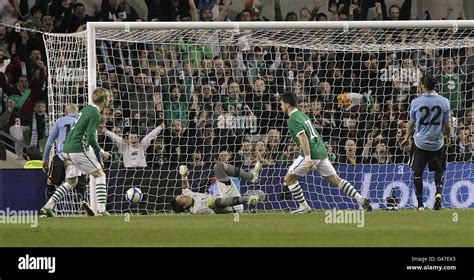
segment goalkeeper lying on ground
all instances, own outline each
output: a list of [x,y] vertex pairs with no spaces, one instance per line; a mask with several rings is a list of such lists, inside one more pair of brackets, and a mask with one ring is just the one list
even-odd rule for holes
[[263,192],[252,195],[248,195],[242,196],[233,183],[230,177],[237,177],[251,181],[253,183],[257,183],[260,178],[260,173],[262,169],[261,165],[258,161],[253,170],[248,173],[235,166],[221,162],[214,164],[214,173],[217,178],[220,197],[216,197],[209,194],[193,192],[189,189],[188,175],[189,173],[187,166],[183,165],[179,166],[179,172],[182,178],[182,194],[177,196],[171,200],[171,208],[176,213],[184,212],[188,210],[191,214],[200,215],[206,215],[241,212],[243,211],[243,203],[247,202],[251,207],[263,200]]

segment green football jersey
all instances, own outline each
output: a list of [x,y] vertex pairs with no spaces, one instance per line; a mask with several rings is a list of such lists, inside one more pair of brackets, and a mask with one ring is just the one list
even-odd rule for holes
[[307,136],[310,148],[311,154],[311,158],[314,160],[319,160],[328,158],[328,155],[326,147],[322,138],[313,125],[310,118],[306,114],[299,111],[295,111],[290,114],[288,121],[288,126],[289,132],[300,151],[301,156],[305,156],[304,155],[298,136],[304,132]]
[[440,86],[440,95],[446,98],[450,101],[450,105],[453,110],[459,109],[461,101],[462,96],[461,95],[461,85],[463,81],[464,83],[465,78],[463,74],[456,73],[450,75],[446,74],[441,75],[439,79],[440,83],[439,88]]
[[96,106],[88,105],[81,110],[76,119],[73,126],[68,134],[64,145],[63,152],[66,153],[78,153],[87,151],[90,145],[97,154],[101,149],[98,143],[96,133],[98,127],[101,121],[101,115],[99,110]]

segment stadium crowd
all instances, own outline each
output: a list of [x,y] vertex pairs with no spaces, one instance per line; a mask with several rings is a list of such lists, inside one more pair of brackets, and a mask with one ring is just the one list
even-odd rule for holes
[[[279,111],[278,96],[289,90],[299,97],[299,109],[310,116],[325,141],[333,163],[346,164],[369,163],[376,164],[409,162],[410,150],[399,146],[406,132],[408,103],[418,94],[420,77],[427,72],[435,74],[439,81],[438,92],[450,100],[456,127],[449,150],[448,161],[473,161],[474,111],[472,107],[472,90],[474,49],[470,48],[418,49],[407,51],[352,52],[311,50],[274,45],[218,46],[199,42],[198,34],[189,33],[173,45],[158,42],[153,44],[101,41],[97,43],[98,64],[97,85],[110,89],[114,98],[112,106],[103,111],[104,126],[99,132],[99,139],[105,150],[113,152],[112,160],[105,163],[112,168],[123,166],[121,151],[106,135],[108,130],[133,145],[163,123],[166,127],[146,149],[147,165],[158,169],[162,163],[189,163],[199,166],[220,160],[251,165],[258,160],[267,165],[289,164],[298,156],[299,152],[287,135],[285,116]],[[37,0],[35,5],[29,8],[27,0],[2,0],[0,4],[0,22],[11,26],[15,24],[42,32],[71,33],[83,30],[87,21],[217,21],[221,20],[252,21],[268,20],[261,11],[274,8],[276,20],[396,20],[419,19],[411,10],[411,0],[405,0],[402,6],[386,6],[385,1],[360,1],[360,6],[348,1],[314,1],[314,7],[304,7],[283,17],[280,2],[276,0],[273,7],[262,7],[255,1],[246,1],[246,7],[234,18],[228,18],[232,0],[173,0],[169,1],[147,0],[148,18],[140,18],[131,0],[102,0],[102,7],[95,7],[95,15],[88,15],[82,2],[67,0]],[[20,159],[26,146],[30,158],[38,157],[48,135],[46,50],[41,33],[0,25],[0,94],[2,102],[0,128],[17,140],[15,151]],[[436,40],[450,31],[419,30],[417,34],[402,33],[398,38],[385,38],[388,43],[415,40]],[[428,10],[421,19],[430,19]],[[352,42],[366,38],[361,35]],[[328,5],[328,10],[322,10],[323,5]]]

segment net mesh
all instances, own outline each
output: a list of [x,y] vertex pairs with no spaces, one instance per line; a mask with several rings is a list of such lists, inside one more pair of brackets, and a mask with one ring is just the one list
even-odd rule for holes
[[[99,140],[104,149],[113,153],[112,159],[105,162],[109,188],[108,209],[115,212],[136,211],[146,213],[170,210],[166,202],[180,191],[178,164],[187,164],[192,171],[190,180],[193,190],[204,192],[210,190],[214,162],[225,161],[250,170],[257,160],[264,164],[261,182],[256,186],[243,181],[239,184],[242,194],[249,189],[262,189],[267,195],[267,201],[258,207],[265,210],[277,210],[295,207],[295,203],[282,186],[287,169],[300,154],[288,135],[286,117],[279,111],[278,96],[286,92],[297,94],[299,110],[308,114],[323,138],[330,153],[330,159],[342,178],[346,178],[365,196],[369,197],[376,208],[389,208],[387,197],[393,197],[399,207],[412,207],[416,204],[409,167],[410,149],[402,149],[399,145],[405,134],[408,117],[408,105],[418,94],[420,77],[427,72],[435,75],[439,82],[437,91],[449,99],[453,113],[453,144],[448,147],[448,166],[446,185],[457,186],[453,195],[465,206],[474,200],[471,169],[473,142],[472,76],[474,36],[472,28],[458,29],[333,29],[165,30],[156,28],[134,30],[96,29],[96,85],[112,90],[114,98],[113,104],[103,112],[103,125],[99,130]],[[50,81],[50,113],[54,119],[59,117],[65,102],[87,103],[86,41],[84,32],[66,36],[46,35]],[[321,209],[338,208],[358,208],[357,202],[315,175],[303,177],[301,183],[310,206]],[[137,206],[126,202],[124,195],[129,187],[139,187],[145,196]],[[425,179],[425,198],[429,207],[434,201],[433,174]],[[457,207],[449,201],[443,201],[443,207]],[[464,185],[457,185],[459,176],[465,180]],[[155,129],[163,123],[167,127],[162,130]]]

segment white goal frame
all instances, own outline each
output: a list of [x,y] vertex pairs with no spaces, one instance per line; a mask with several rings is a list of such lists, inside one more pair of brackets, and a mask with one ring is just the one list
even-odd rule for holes
[[[88,22],[86,31],[87,35],[88,96],[89,104],[92,102],[91,95],[96,87],[96,40],[96,30],[100,29],[119,30],[123,30],[126,32],[143,29],[163,29],[167,30],[174,29],[180,30],[193,29],[203,29],[214,30],[219,29],[228,30],[232,30],[238,34],[240,30],[263,29],[339,29],[343,32],[347,32],[353,29],[382,29],[421,28],[440,28],[451,29],[455,34],[459,28],[474,28],[474,20],[437,20],[423,21],[339,21],[319,22],[315,21],[299,22],[196,22]],[[90,183],[91,205],[95,212],[97,208],[95,193],[95,181],[92,177]]]

